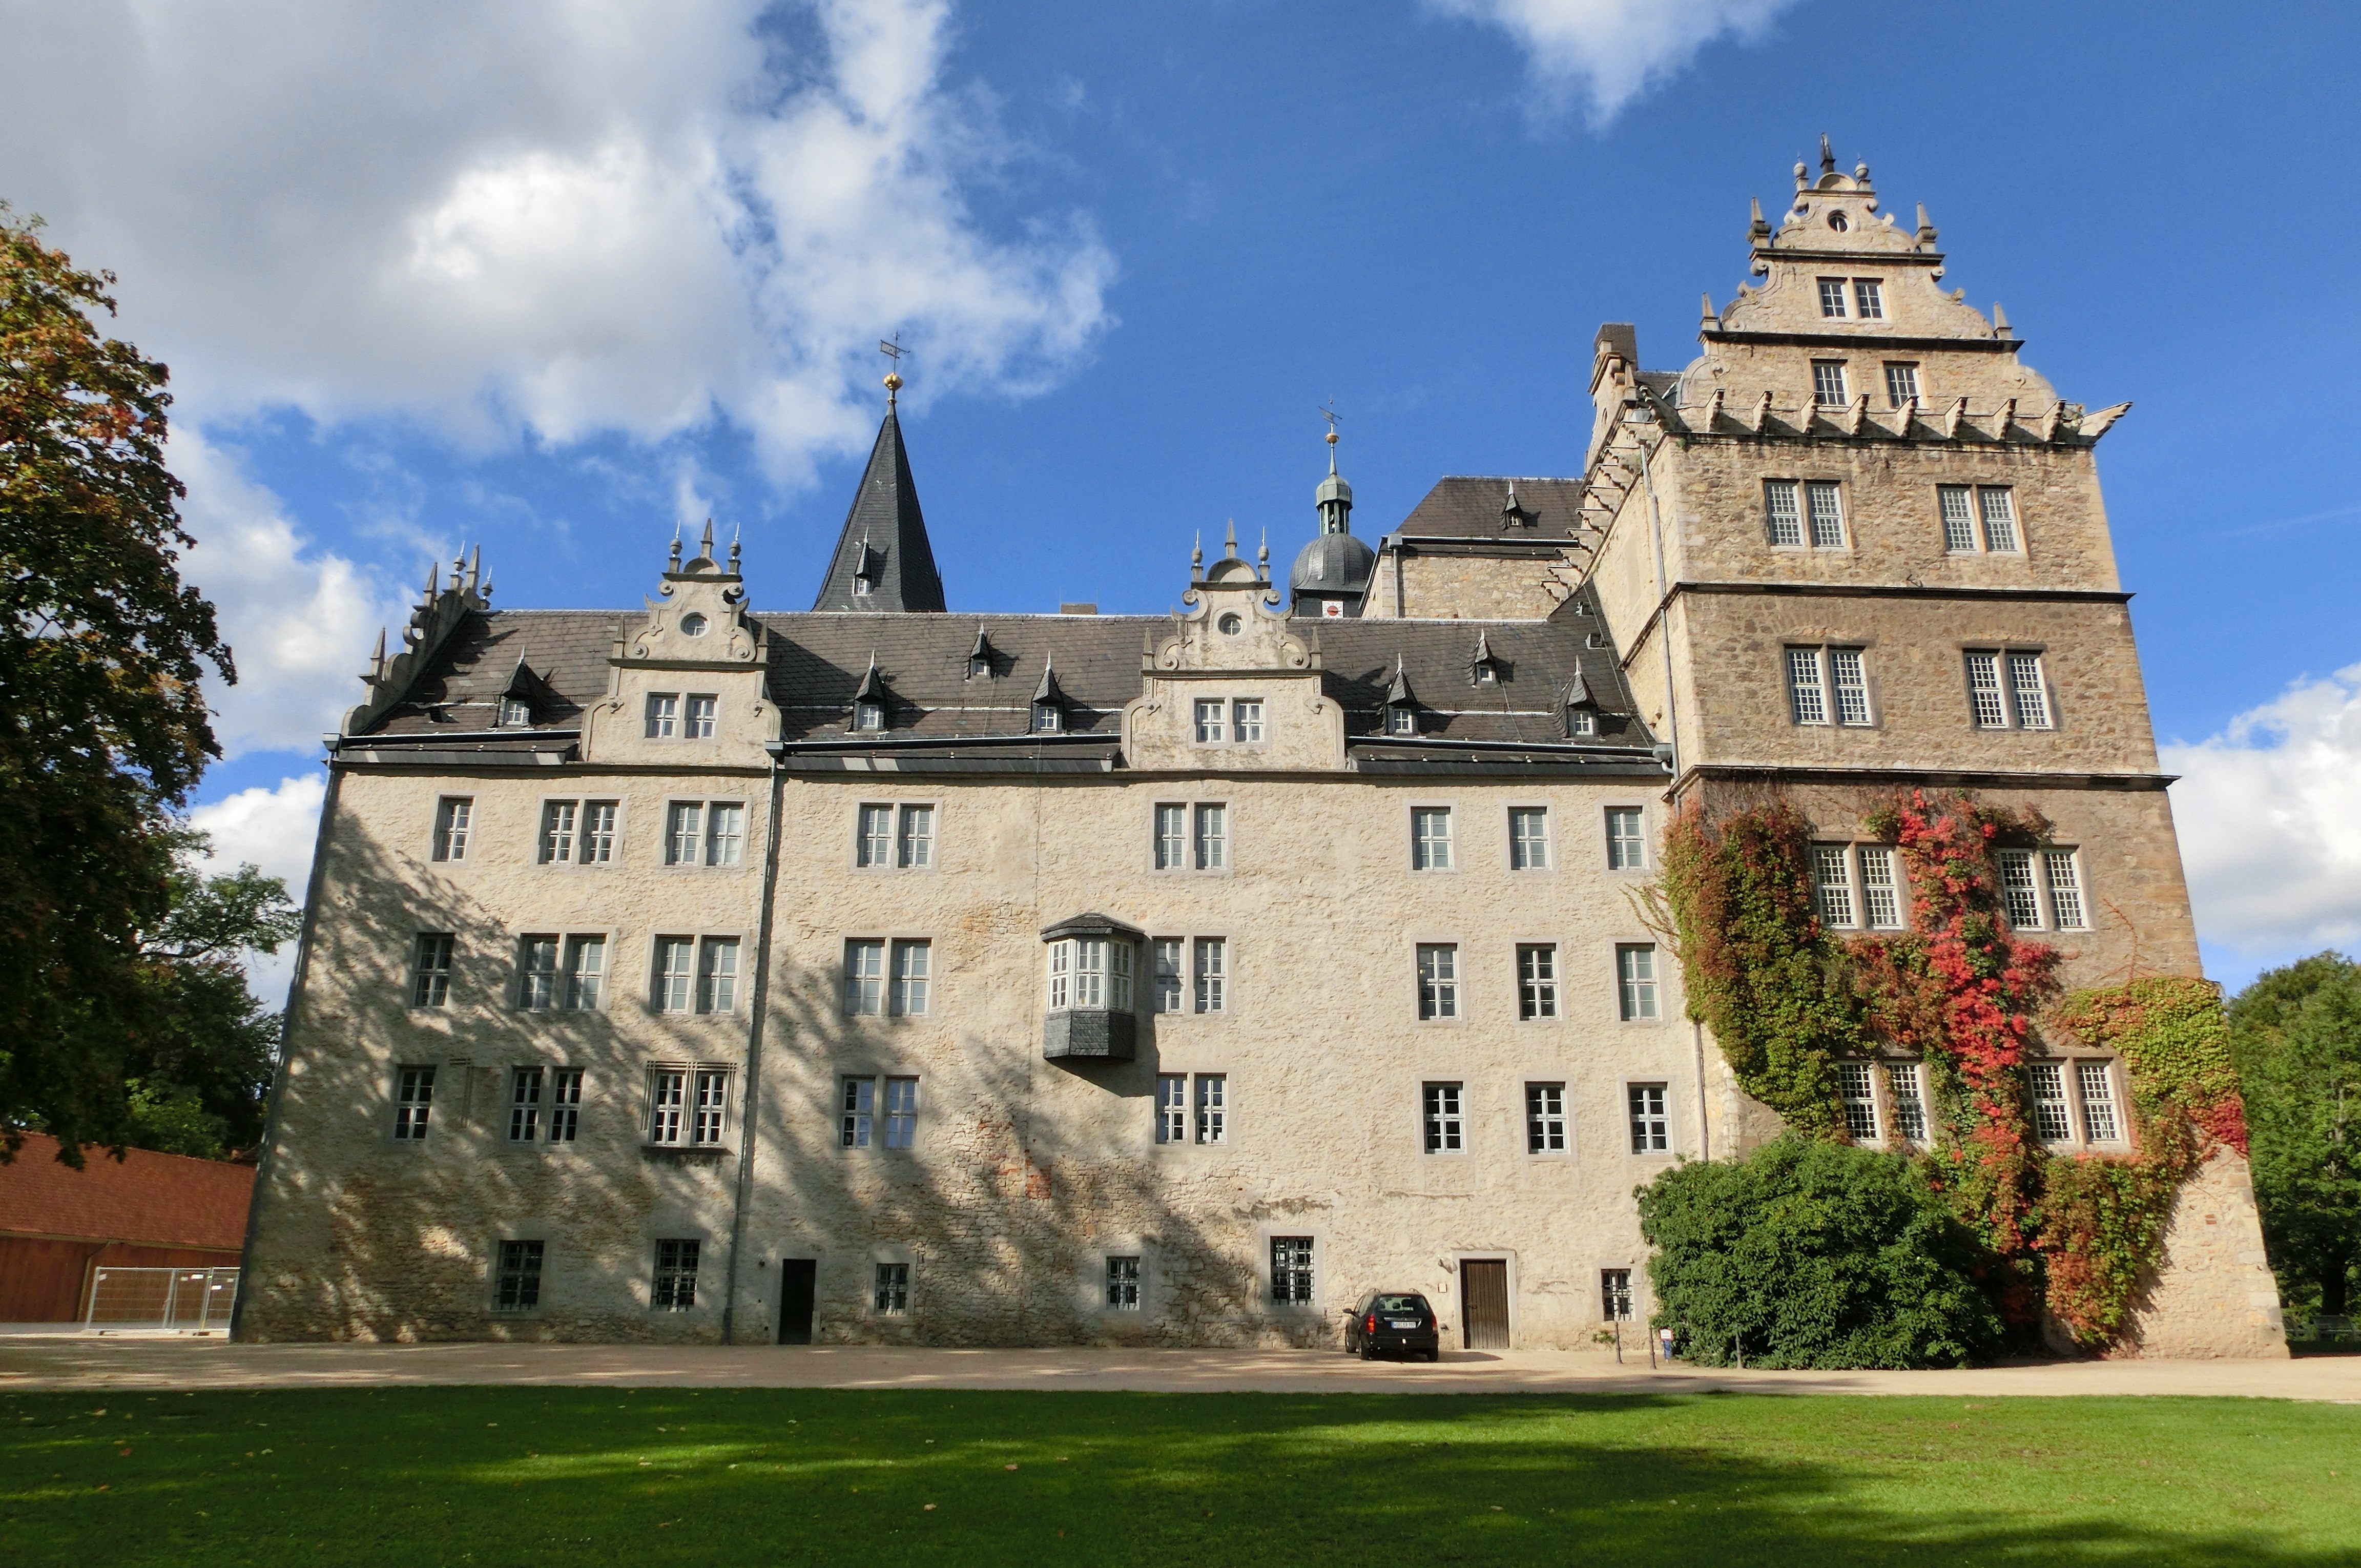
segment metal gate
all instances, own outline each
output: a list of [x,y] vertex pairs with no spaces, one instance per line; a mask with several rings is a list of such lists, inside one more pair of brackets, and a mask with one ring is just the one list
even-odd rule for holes
[[1462,1311],[1464,1346],[1474,1349],[1504,1349],[1510,1346],[1506,1260],[1465,1260],[1462,1264]]
[[88,1330],[209,1332],[227,1330],[240,1271],[235,1268],[99,1267],[93,1273],[85,1325]]

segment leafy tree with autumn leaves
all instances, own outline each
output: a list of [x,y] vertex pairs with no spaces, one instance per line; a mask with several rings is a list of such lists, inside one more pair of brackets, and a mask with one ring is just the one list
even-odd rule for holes
[[[255,873],[216,891],[192,869],[192,839],[172,817],[217,748],[200,684],[208,673],[236,679],[211,604],[179,576],[180,554],[193,544],[176,510],[184,490],[165,466],[169,371],[98,326],[115,309],[112,274],[83,271],[0,203],[0,1159],[14,1154],[27,1125],[54,1134],[74,1164],[84,1144],[120,1147],[174,1118],[159,1105],[230,1120],[206,1103],[204,1058],[222,1057],[223,1025],[253,1042],[258,1015],[223,992],[221,930],[243,925],[247,945],[276,945],[290,926],[283,894]],[[213,1100],[254,1099],[250,1085]]]

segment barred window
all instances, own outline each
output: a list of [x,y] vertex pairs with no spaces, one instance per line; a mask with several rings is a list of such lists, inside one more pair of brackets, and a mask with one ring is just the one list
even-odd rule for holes
[[1654,1021],[1660,1016],[1655,961],[1656,950],[1653,944],[1619,945],[1617,958],[1621,1017],[1626,1021]]
[[2049,850],[2043,854],[2046,883],[2055,926],[2060,929],[2088,929],[2088,921],[2084,909],[2074,850]]
[[1889,1091],[1895,1127],[1901,1136],[1914,1143],[1925,1143],[1928,1136],[1924,1086],[1924,1068],[1918,1063],[1894,1063],[1886,1068]]
[[1850,402],[1845,362],[1841,360],[1816,360],[1812,362],[1815,403],[1823,408],[1842,408]]
[[2011,694],[2017,727],[2026,729],[2048,729],[2052,726],[2039,654],[2026,652],[2011,652],[2007,656]]
[[1188,1142],[1188,1121],[1187,1076],[1179,1074],[1166,1074],[1158,1077],[1156,1141],[1159,1144],[1181,1144]]
[[1412,869],[1422,871],[1448,871],[1452,864],[1451,812],[1447,807],[1412,809],[1413,844]]
[[1525,1087],[1528,1152],[1533,1154],[1565,1153],[1566,1149],[1566,1120],[1565,1107],[1565,1086],[1561,1083],[1529,1083]]
[[538,1240],[501,1240],[497,1261],[495,1310],[503,1312],[527,1312],[538,1308],[545,1244]]
[[1517,808],[1509,812],[1510,869],[1521,871],[1547,870],[1550,864],[1548,832],[1548,814],[1544,808]]
[[1842,1062],[1838,1064],[1840,1091],[1847,1135],[1857,1143],[1873,1143],[1879,1140],[1878,1120],[1874,1091],[1874,1078],[1872,1065],[1864,1062]]
[[1957,554],[1972,554],[1978,550],[1978,539],[1970,488],[1963,486],[1941,486],[1937,488],[1946,551]]
[[1628,1321],[1633,1316],[1633,1302],[1630,1269],[1606,1269],[1601,1271],[1601,1299],[1603,1317],[1612,1321]]
[[2041,1141],[2052,1143],[2070,1142],[2072,1135],[2072,1125],[2065,1091],[2062,1064],[2051,1062],[2031,1063],[2027,1069],[2032,1095],[2036,1131]]
[[696,1239],[665,1239],[657,1241],[651,1301],[654,1310],[689,1310],[695,1306],[697,1277],[702,1244]]
[[909,1308],[910,1264],[898,1262],[882,1262],[875,1265],[874,1277],[873,1306],[877,1314],[888,1316],[907,1315]]
[[1846,543],[1839,484],[1832,481],[1809,481],[1805,487],[1811,543],[1816,549],[1842,549]]
[[1804,540],[1798,500],[1798,486],[1795,480],[1774,479],[1764,482],[1767,529],[1770,542],[1773,546],[1802,546]]
[[1109,1255],[1105,1261],[1105,1301],[1109,1309],[1136,1311],[1141,1309],[1140,1282],[1140,1257],[1134,1255]]
[[1970,651],[1965,656],[1974,721],[1979,729],[2005,729],[2008,725],[2008,715],[2002,690],[2000,672],[2000,656],[1997,652]]
[[1644,870],[1646,859],[1642,812],[1641,808],[1609,807],[1606,812],[1608,837],[1608,863],[1610,870]]
[[1421,1020],[1452,1019],[1457,1016],[1456,947],[1453,944],[1417,944],[1416,951],[1418,987],[1418,1015]]
[[412,1006],[441,1008],[448,1005],[454,955],[454,938],[448,933],[420,933],[417,938],[412,997]]
[[1812,850],[1817,912],[1825,926],[1850,928],[1856,922],[1849,847],[1841,845],[1814,845]]
[[1220,1074],[1201,1074],[1196,1077],[1195,1142],[1201,1145],[1220,1145],[1226,1142],[1226,1077]]
[[1634,1154],[1667,1153],[1670,1148],[1669,1122],[1666,1085],[1660,1083],[1638,1083],[1626,1086],[1631,1148]]
[[2088,1137],[2093,1142],[2116,1142],[2120,1137],[2110,1069],[2105,1062],[2085,1061],[2077,1064],[2078,1085],[2081,1095],[2084,1124]]
[[1457,1083],[1429,1083],[1423,1087],[1423,1145],[1425,1153],[1461,1152],[1464,1147],[1462,1105],[1462,1086]]
[[1271,1271],[1271,1300],[1280,1304],[1309,1304],[1313,1299],[1313,1238],[1274,1236],[1270,1242]]
[[445,797],[438,802],[432,853],[433,861],[457,862],[467,860],[474,803],[472,797]]
[[1558,1014],[1554,946],[1551,944],[1520,944],[1515,949],[1518,970],[1520,1017],[1526,1021],[1557,1018]]
[[426,1138],[431,1113],[435,1069],[433,1066],[411,1066],[399,1068],[397,1075],[396,1113],[392,1135],[396,1141],[423,1141]]

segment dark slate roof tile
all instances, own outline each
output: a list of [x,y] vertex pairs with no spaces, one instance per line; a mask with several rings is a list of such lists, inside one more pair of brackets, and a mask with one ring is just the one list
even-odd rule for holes
[[[1578,525],[1582,480],[1571,478],[1458,476],[1441,478],[1395,532],[1416,538],[1564,540],[1574,536]],[[1511,525],[1505,513],[1512,486],[1517,505],[1532,519],[1529,524]]]

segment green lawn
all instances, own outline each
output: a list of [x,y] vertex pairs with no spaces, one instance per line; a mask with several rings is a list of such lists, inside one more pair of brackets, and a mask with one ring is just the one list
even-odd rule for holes
[[499,1388],[0,1397],[0,1564],[36,1565],[645,1563],[1360,1563],[1389,1568],[1466,1562],[1687,1565],[2011,1563],[2276,1566],[2361,1563],[2361,1409],[2247,1400],[1872,1398],[1713,1395],[1661,1398],[544,1389]]

